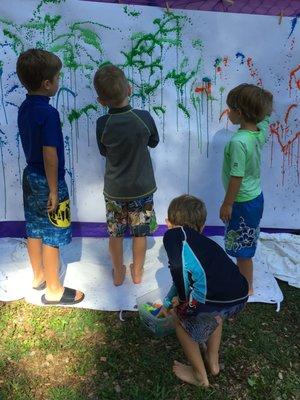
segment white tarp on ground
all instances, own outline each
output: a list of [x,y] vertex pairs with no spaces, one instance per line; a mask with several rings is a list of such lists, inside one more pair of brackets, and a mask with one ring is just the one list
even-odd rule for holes
[[[162,237],[149,238],[143,283],[135,286],[131,281],[129,269],[123,286],[116,288],[112,283],[111,265],[108,250],[108,239],[98,238],[74,238],[71,244],[63,249],[63,262],[62,275],[65,276],[64,282],[66,286],[75,287],[85,292],[87,298],[76,307],[111,311],[120,310],[135,310],[136,298],[158,287],[168,288],[171,280],[169,271],[167,267],[167,259],[163,248]],[[255,259],[254,281],[255,295],[250,298],[250,302],[258,302],[271,303],[279,305],[283,298],[282,293],[273,275],[275,275],[295,286],[300,287],[300,278],[299,274],[300,264],[300,236],[285,234],[266,234],[262,233]],[[40,298],[42,293],[30,289],[32,275],[26,248],[26,243],[23,239],[1,238],[0,243],[1,260],[0,265],[0,300],[9,301],[24,298],[31,304],[41,305]],[[131,244],[130,239],[125,239],[124,246],[124,263],[129,266],[131,259]],[[222,245],[223,239],[220,235],[212,238]]]
[[300,288],[300,236],[285,233],[279,234],[269,234],[261,233],[260,238],[261,244],[260,248],[269,272],[279,279],[286,281],[292,286]]

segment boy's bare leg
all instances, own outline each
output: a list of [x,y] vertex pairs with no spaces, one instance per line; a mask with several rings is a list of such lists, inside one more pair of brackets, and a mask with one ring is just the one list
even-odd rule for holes
[[42,241],[41,239],[33,238],[28,238],[27,241],[27,245],[28,253],[33,272],[33,279],[32,286],[34,287],[38,287],[41,283],[45,281],[44,270],[43,266],[42,245]]
[[[46,299],[50,301],[59,301],[63,294],[64,288],[61,283],[59,277],[60,259],[60,255],[59,248],[53,247],[47,245],[43,245],[43,259],[44,271],[46,282]],[[81,298],[83,294],[79,291],[76,292],[75,301]]]
[[237,263],[240,273],[247,279],[249,286],[249,295],[253,295],[254,292],[253,287],[253,263],[251,258],[248,259],[244,258],[237,258]]
[[198,343],[193,341],[188,334],[180,324],[178,320],[175,319],[175,324],[176,334],[178,339],[182,346],[186,356],[188,360],[192,365],[190,366],[174,361],[173,371],[177,377],[183,381],[197,386],[201,386],[208,387],[209,383],[204,363],[201,354]]
[[211,373],[211,374],[215,376],[219,374],[220,370],[219,361],[219,350],[221,341],[222,333],[223,320],[221,319],[218,326],[213,333],[209,338],[206,344],[207,346],[205,356],[207,364],[208,367]]
[[110,237],[109,242],[109,248],[112,260],[113,268],[113,281],[115,286],[119,286],[123,284],[125,277],[126,270],[123,264],[123,237]]
[[141,283],[142,279],[144,262],[145,262],[145,258],[147,246],[147,237],[133,237],[132,247],[133,257],[133,264],[131,264],[130,269],[131,267],[132,278],[134,283],[137,284]]

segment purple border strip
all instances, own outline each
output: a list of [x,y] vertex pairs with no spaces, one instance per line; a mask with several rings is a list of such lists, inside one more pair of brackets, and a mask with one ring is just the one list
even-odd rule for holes
[[[73,237],[108,237],[108,235],[106,227],[106,223],[82,222],[73,222],[72,225]],[[0,223],[0,237],[26,237],[25,225],[25,221],[4,221]],[[205,235],[209,236],[220,235],[224,234],[224,226],[206,226],[204,230]],[[261,228],[261,231],[269,233],[289,233],[300,234],[300,230],[279,228]],[[167,229],[165,225],[159,225],[156,231],[152,236],[163,236],[166,230]],[[129,234],[125,235],[129,237]]]
[[218,0],[169,0],[168,2],[164,0],[81,0],[84,1],[89,1],[107,3],[111,3],[134,6],[138,5],[147,6],[152,6],[166,8],[168,3],[170,9],[185,9],[207,11],[236,13],[247,14],[266,15],[292,17],[300,17],[300,6],[298,0],[243,0],[235,1],[231,6],[229,2]]

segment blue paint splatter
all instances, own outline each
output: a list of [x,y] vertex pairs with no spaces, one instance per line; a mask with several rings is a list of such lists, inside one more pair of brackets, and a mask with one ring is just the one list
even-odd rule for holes
[[65,87],[61,87],[58,92],[56,98],[56,108],[58,108],[59,99],[61,92],[65,92],[64,91],[71,94],[74,98],[78,95],[76,94],[71,90]]
[[12,72],[8,74],[8,78],[10,78],[15,75],[17,75],[16,72]]
[[20,86],[16,84],[17,85],[12,86],[6,93],[6,95],[7,95],[12,92]]
[[1,102],[5,118],[6,124],[8,124],[7,114],[6,113],[4,97],[3,88],[2,76],[3,74],[3,63],[4,62],[0,61],[0,86],[1,98]]
[[240,63],[241,65],[244,64],[245,56],[243,53],[239,52],[237,52],[235,56],[236,56],[237,59],[241,58],[240,59]]
[[7,106],[8,105],[11,105],[19,109],[19,106],[12,102],[8,101],[6,101]]
[[291,30],[289,35],[288,38],[290,38],[294,31],[297,23],[297,21],[300,16],[300,14],[298,14],[292,19],[291,24]]

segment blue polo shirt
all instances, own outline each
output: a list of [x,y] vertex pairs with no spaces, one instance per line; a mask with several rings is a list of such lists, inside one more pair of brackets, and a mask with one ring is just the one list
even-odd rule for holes
[[18,116],[18,126],[22,145],[25,155],[28,167],[34,172],[45,175],[43,156],[43,146],[56,147],[57,149],[58,161],[58,179],[63,179],[65,174],[64,142],[59,114],[57,110],[49,104],[50,98],[45,96],[37,95],[27,95],[19,109]]

